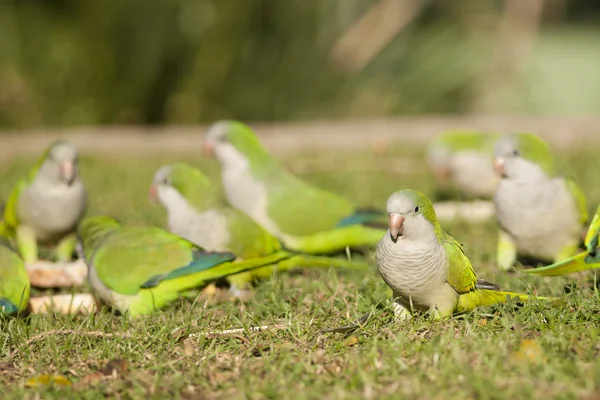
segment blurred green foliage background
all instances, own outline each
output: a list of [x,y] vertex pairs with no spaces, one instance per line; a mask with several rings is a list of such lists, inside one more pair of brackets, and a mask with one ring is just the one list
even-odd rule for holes
[[[600,107],[600,3],[592,0],[452,0],[101,0],[0,0],[0,128],[136,123],[153,124],[191,124],[229,117],[250,121],[294,120],[303,119],[386,116],[432,113],[536,113],[583,114],[596,112]],[[382,35],[389,39],[361,63],[355,60],[371,50]],[[369,25],[357,27],[361,19],[377,6],[381,8]],[[340,40],[355,27],[359,32],[340,49]],[[403,12],[408,22],[402,24]]]

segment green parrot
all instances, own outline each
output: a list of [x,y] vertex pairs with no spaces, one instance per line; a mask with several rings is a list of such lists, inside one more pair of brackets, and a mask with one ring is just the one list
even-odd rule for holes
[[553,264],[547,266],[531,269],[524,270],[527,274],[542,276],[554,276],[563,275],[571,273],[600,268],[600,253],[598,244],[600,225],[600,204],[589,226],[585,239],[585,244],[586,248],[583,252]]
[[524,301],[532,297],[524,294],[501,291],[497,285],[477,279],[472,266],[459,243],[442,229],[429,199],[421,193],[413,190],[403,190],[392,194],[388,199],[386,207],[389,217],[389,229],[377,246],[376,258],[379,271],[383,279],[393,292],[395,313],[399,319],[407,319],[411,317],[414,310],[430,311],[436,320],[457,313],[469,312],[479,306],[486,306],[504,302],[510,297],[517,297]]
[[443,189],[452,187],[458,191],[460,195],[475,198],[492,198],[499,180],[493,168],[493,154],[494,144],[499,137],[497,133],[489,133],[472,130],[450,130],[439,134],[427,147],[427,161],[435,176],[439,187]]
[[282,167],[261,144],[252,130],[241,122],[226,120],[215,123],[207,132],[204,144],[205,151],[215,155],[222,167],[222,183],[227,201],[234,207],[247,215],[273,235],[282,241],[287,248],[313,254],[335,253],[344,250],[348,247],[374,247],[385,232],[386,216],[383,211],[373,210],[361,210],[341,196],[313,186],[296,177]]
[[22,259],[14,252],[10,248],[8,243],[0,239],[0,314],[7,314],[12,315],[26,310],[30,294],[30,285],[28,275]]
[[123,313],[128,312],[134,317],[150,313],[167,305],[187,290],[203,286],[231,275],[274,263],[287,257],[286,252],[276,252],[266,257],[243,261],[236,261],[236,256],[230,252],[208,252],[189,241],[156,227],[124,227],[115,219],[103,216],[85,218],[81,223],[78,232],[88,270],[88,278],[98,298]]
[[[209,178],[199,170],[183,162],[160,167],[155,174],[150,191],[150,197],[158,202],[167,210],[169,231],[192,242],[210,251],[230,251],[244,259],[253,259],[267,256],[283,251],[280,241],[244,214],[224,204],[219,188],[214,185]],[[289,252],[289,257],[273,265],[230,276],[228,280],[234,292],[243,291],[249,283],[257,278],[266,278],[272,275],[275,269],[281,270],[296,267],[334,267],[360,269],[367,269],[368,265],[336,258],[312,256]]]
[[499,225],[499,235],[497,251],[497,265],[505,270],[510,269],[516,260],[518,255],[559,262],[577,253],[588,216],[585,195],[573,180],[555,174],[554,159],[548,144],[538,136],[527,133],[514,133],[502,137],[495,143],[495,168],[501,179],[494,198],[497,221]]
[[18,181],[10,193],[3,212],[3,219],[0,223],[0,236],[15,239],[19,251],[26,264],[38,261],[38,243],[47,244],[56,244],[55,253],[58,260],[62,262],[71,261],[77,241],[76,234],[77,225],[85,213],[87,201],[87,193],[78,173],[78,152],[71,143],[64,141],[56,141],[48,148],[27,176]]

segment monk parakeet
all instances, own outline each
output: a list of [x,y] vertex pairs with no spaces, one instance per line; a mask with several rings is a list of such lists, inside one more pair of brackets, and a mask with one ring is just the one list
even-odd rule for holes
[[525,272],[533,275],[546,276],[553,276],[569,274],[570,273],[600,268],[600,249],[599,245],[600,215],[600,206],[599,206],[589,226],[585,239],[585,243],[586,249],[582,252],[576,255],[548,266],[525,270]]
[[[251,259],[268,256],[283,250],[278,239],[272,235],[244,214],[226,205],[218,187],[213,184],[210,179],[199,170],[184,163],[162,166],[156,173],[150,191],[151,198],[157,199],[168,212],[168,226],[170,231],[210,251],[230,251],[244,259]],[[234,291],[241,290],[255,278],[269,277],[275,269],[298,267],[342,267],[367,268],[366,264],[328,257],[306,256],[289,252],[289,258],[274,265],[231,276],[228,279]]]
[[112,217],[88,217],[81,222],[78,232],[88,270],[88,278],[99,299],[123,313],[127,311],[133,316],[147,314],[166,305],[174,300],[184,291],[203,286],[231,275],[276,262],[287,257],[286,253],[274,253],[267,257],[243,261],[236,261],[236,256],[229,252],[209,252],[182,238],[156,227],[124,227]]
[[[216,123],[208,131],[204,142],[205,150],[215,155],[222,167],[222,183],[227,201],[233,206],[247,215],[276,237],[283,241],[286,247],[309,253],[331,253],[343,250],[347,247],[374,247],[385,231],[381,227],[385,226],[385,214],[381,211],[361,210],[341,196],[313,186],[292,175],[277,162],[261,144],[252,130],[241,122],[225,120]],[[305,241],[297,238],[318,234],[310,240]],[[374,228],[375,224],[381,228]]]
[[441,133],[429,144],[427,151],[427,161],[435,176],[440,187],[445,189],[452,187],[462,195],[469,197],[492,198],[499,180],[493,168],[493,152],[494,144],[500,135],[493,133],[489,133],[471,130],[452,130]]
[[0,239],[0,314],[14,314],[25,311],[29,300],[30,292],[30,285],[28,275],[22,259],[14,252],[9,247],[8,243]]
[[376,252],[376,258],[379,271],[384,280],[393,291],[395,312],[400,319],[410,318],[414,310],[430,311],[436,319],[472,310],[477,307],[505,302],[508,297],[518,297],[523,300],[529,299],[529,295],[500,291],[499,287],[486,281],[478,280],[471,264],[459,243],[442,229],[429,199],[419,192],[411,190],[403,190],[392,194],[388,199],[386,208],[389,216],[389,229],[378,245]]
[[497,252],[497,264],[504,270],[510,269],[518,255],[556,262],[563,260],[577,253],[581,238],[588,216],[585,195],[573,180],[555,174],[554,159],[548,144],[538,136],[527,133],[516,133],[503,136],[496,142],[494,166],[501,179],[494,198],[497,220],[500,228]]
[[78,152],[71,143],[64,141],[57,141],[50,146],[27,176],[21,179],[11,191],[3,213],[3,220],[0,224],[0,235],[15,239],[20,253],[26,263],[38,261],[38,243],[56,245],[55,252],[58,261],[66,262],[71,260],[76,243],[76,228],[85,211],[87,199],[86,191],[78,173]]

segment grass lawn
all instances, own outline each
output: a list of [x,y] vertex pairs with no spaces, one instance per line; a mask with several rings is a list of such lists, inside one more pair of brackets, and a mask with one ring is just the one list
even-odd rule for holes
[[[565,300],[555,307],[534,301],[521,307],[510,305],[482,308],[470,314],[437,323],[422,316],[404,324],[393,322],[386,300],[387,288],[376,272],[305,271],[276,276],[256,286],[254,297],[247,304],[207,301],[200,297],[180,300],[164,311],[132,321],[104,312],[89,316],[48,315],[0,322],[0,398],[97,398],[274,399],[416,398],[421,399],[468,399],[533,398],[600,399],[600,304],[592,272],[566,277],[538,278],[500,272],[493,264],[496,237],[494,220],[484,224],[473,225],[457,222],[444,227],[464,245],[479,277],[494,281],[506,289],[558,296]],[[334,190],[361,204],[383,207],[388,194],[403,187],[433,193],[432,178],[425,164],[421,148],[390,149],[384,154],[305,154],[283,161],[311,183]],[[109,214],[131,224],[165,224],[165,212],[147,200],[147,191],[155,170],[162,164],[178,160],[173,156],[111,158],[82,154],[81,171],[90,193],[90,214]],[[588,195],[588,208],[594,211],[600,200],[598,149],[586,149],[576,154],[559,154],[563,171],[575,177]],[[13,182],[27,170],[33,159],[0,162],[3,178],[0,184],[0,195],[6,197]],[[284,329],[225,336],[206,336],[207,332],[252,326],[283,324]],[[363,327],[351,334],[319,333],[321,329],[351,324],[368,310],[375,314]],[[64,376],[71,384],[28,385],[28,379],[47,374]],[[199,156],[183,155],[178,159],[205,168],[217,177],[218,167]],[[46,336],[33,338],[42,332],[51,332]]]

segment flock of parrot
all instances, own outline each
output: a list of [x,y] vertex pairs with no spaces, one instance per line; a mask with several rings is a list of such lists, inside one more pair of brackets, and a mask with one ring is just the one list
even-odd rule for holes
[[[205,135],[204,150],[215,158],[221,166],[221,182],[214,182],[198,168],[182,163],[167,164],[156,171],[148,195],[167,212],[166,230],[158,227],[126,226],[110,216],[86,216],[88,198],[78,170],[78,150],[68,141],[53,142],[35,166],[14,186],[2,208],[0,224],[0,314],[19,315],[27,310],[31,286],[26,268],[40,260],[39,248],[51,248],[53,260],[67,262],[81,256],[88,268],[87,277],[97,300],[119,312],[134,317],[158,311],[190,289],[201,288],[218,281],[228,282],[233,296],[247,295],[254,281],[294,268],[334,268],[370,271],[368,259],[353,260],[346,256],[350,250],[374,249],[377,270],[393,294],[393,308],[398,319],[410,318],[417,311],[429,312],[437,319],[517,298],[526,301],[534,296],[510,292],[477,277],[473,267],[458,241],[444,231],[431,200],[416,190],[402,190],[389,195],[385,209],[364,209],[334,193],[315,187],[288,172],[262,145],[251,128],[239,121],[225,120],[213,124]],[[527,274],[546,276],[561,275],[600,267],[599,237],[600,225],[600,205],[586,232],[588,217],[585,195],[574,181],[557,173],[549,145],[536,135],[525,133],[499,134],[471,131],[449,131],[439,135],[428,147],[428,161],[440,187],[450,188],[465,198],[493,198],[499,230],[496,263],[502,270],[512,269],[521,257],[532,257],[547,265],[523,270]],[[546,301],[552,297],[534,297]]]

